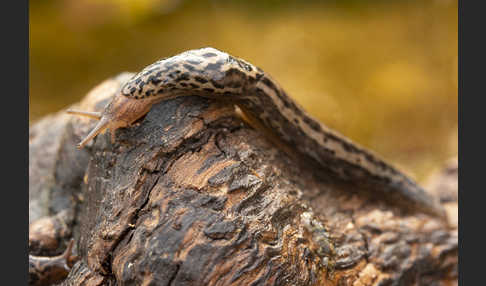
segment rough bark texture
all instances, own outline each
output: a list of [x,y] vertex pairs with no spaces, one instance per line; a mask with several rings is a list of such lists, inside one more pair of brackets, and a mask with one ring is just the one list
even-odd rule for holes
[[[66,238],[74,234],[80,259],[71,270],[63,285],[455,285],[457,281],[457,225],[448,226],[435,218],[417,213],[408,213],[371,194],[357,194],[356,187],[338,182],[308,165],[288,148],[287,153],[280,150],[259,131],[246,124],[234,111],[233,107],[197,97],[185,97],[157,104],[136,126],[117,131],[115,143],[111,142],[109,134],[100,135],[83,151],[75,150],[75,143],[93,127],[94,120],[57,115],[50,124],[38,123],[31,130],[52,128],[39,126],[60,126],[49,139],[31,138],[31,160],[38,160],[31,168],[36,170],[41,162],[50,166],[41,177],[30,174],[38,186],[31,186],[31,218],[50,220],[64,212],[71,212],[65,219],[69,234],[46,236]],[[90,93],[77,108],[88,110],[100,110],[128,75],[124,74],[103,83]],[[45,232],[32,230],[36,222],[32,220],[29,245],[49,244],[45,238],[40,239]],[[40,151],[43,144],[48,144],[51,149]],[[52,245],[55,253],[63,252]]]

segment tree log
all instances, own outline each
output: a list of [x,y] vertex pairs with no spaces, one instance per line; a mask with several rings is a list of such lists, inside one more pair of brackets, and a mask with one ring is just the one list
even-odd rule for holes
[[[229,105],[197,97],[185,97],[162,102],[156,106],[133,127],[117,130],[115,142],[111,142],[109,134],[100,135],[82,151],[74,150],[75,142],[87,134],[95,122],[82,118],[69,118],[64,138],[54,164],[70,175],[56,177],[64,192],[76,198],[73,204],[53,210],[49,215],[58,214],[60,210],[72,209],[72,232],[76,241],[79,258],[62,285],[424,285],[451,285],[457,282],[457,230],[434,217],[400,208],[373,193],[357,192],[359,187],[341,182],[323,173],[292,152],[292,146],[282,147],[263,132],[253,128]],[[81,109],[100,111],[123,81],[123,75],[104,83],[83,100]]]

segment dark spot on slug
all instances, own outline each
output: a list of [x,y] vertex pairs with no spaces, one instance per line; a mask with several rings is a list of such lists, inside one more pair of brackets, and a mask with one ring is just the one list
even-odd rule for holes
[[183,87],[187,87],[189,85],[183,82],[182,83],[178,83]]
[[206,53],[202,55],[203,57],[208,58],[217,56],[217,54],[209,52],[210,53]]
[[285,107],[290,109],[292,107],[287,99],[281,98],[283,103]]
[[177,74],[175,71],[170,73],[167,75],[167,76],[172,79],[176,78]]
[[191,65],[187,64],[183,64],[183,67],[190,71],[194,71],[195,69],[195,67]]
[[227,60],[228,63],[233,63],[237,61],[236,58],[232,57],[234,56],[228,55]]
[[214,80],[211,80],[211,83],[215,88],[222,89],[224,88],[224,85],[218,83]]
[[214,92],[214,89],[210,88],[203,88],[204,91],[210,92]]
[[205,69],[215,71],[219,71],[223,63],[220,61],[217,62],[213,64],[213,63],[208,64]]
[[271,89],[276,93],[278,94],[279,92],[278,90],[272,81],[266,77],[263,77],[261,80],[261,82],[265,84],[265,85]]
[[142,90],[143,88],[147,83],[148,82],[142,81],[141,81],[138,86],[139,90]]
[[189,83],[191,87],[195,89],[199,88],[199,85],[193,83]]
[[173,64],[169,63],[164,65],[167,70],[168,71],[169,71],[179,66],[177,65],[179,64]]
[[161,82],[161,80],[160,79],[156,79],[158,78],[154,76],[156,75],[152,75],[148,77],[147,82],[151,82],[151,83],[156,85],[157,84]]
[[240,60],[237,60],[237,62],[240,67],[241,68],[247,71],[251,72],[253,70],[251,66],[248,64]]
[[175,81],[177,82],[182,81],[186,81],[190,79],[190,77],[189,73],[185,72],[187,73],[184,73],[180,75],[179,76]]
[[281,100],[285,102],[288,107],[296,113],[300,115],[302,115],[303,114],[301,109],[296,106],[295,102],[292,101],[285,92],[282,91],[280,95]]
[[312,119],[307,116],[301,116],[303,117],[303,121],[312,129],[315,131],[321,131],[321,127],[319,123]]
[[241,79],[246,79],[246,74],[240,70],[235,68],[232,68],[228,70],[227,69],[226,76],[231,77],[231,76],[235,76]]
[[258,74],[256,77],[248,76],[247,80],[250,85],[252,85],[256,82],[260,80],[259,79],[262,77],[258,77]]
[[345,143],[343,142],[342,142],[343,141],[334,135],[330,133],[326,133],[326,136],[330,139],[337,142],[340,142]]
[[343,142],[342,146],[346,151],[351,153],[355,153],[359,154],[361,152],[358,148],[351,144],[345,143]]
[[198,82],[203,83],[203,84],[208,82],[209,81],[199,76],[196,76],[194,79]]
[[285,105],[289,107],[288,108],[294,111],[299,117],[303,117],[305,116],[302,111],[302,109],[298,108],[293,101],[287,100],[289,99],[285,96],[281,96],[282,101],[288,103],[288,106],[287,104]]

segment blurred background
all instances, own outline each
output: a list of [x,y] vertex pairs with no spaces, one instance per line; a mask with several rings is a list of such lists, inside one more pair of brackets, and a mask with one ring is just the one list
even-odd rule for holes
[[30,93],[29,120],[31,124],[46,114],[58,111],[79,100],[93,87],[104,80],[123,71],[137,71],[156,60],[191,49],[211,46],[247,60],[273,76],[291,96],[322,122],[395,163],[420,181],[448,158],[457,154],[458,46],[458,21],[457,0],[413,1],[362,1],[358,0],[324,1],[282,0],[191,0],[30,0]]

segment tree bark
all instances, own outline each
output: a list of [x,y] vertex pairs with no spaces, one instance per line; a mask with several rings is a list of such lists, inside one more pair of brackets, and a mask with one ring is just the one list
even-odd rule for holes
[[[54,165],[70,175],[56,177],[67,197],[74,197],[73,203],[54,210],[47,215],[54,215],[65,209],[72,210],[71,230],[77,243],[78,260],[62,285],[415,285],[452,285],[457,282],[457,229],[433,217],[400,209],[372,193],[356,192],[359,187],[339,182],[310,165],[292,152],[292,146],[282,149],[263,132],[252,128],[229,106],[219,102],[196,97],[184,97],[163,102],[157,105],[133,127],[117,130],[115,142],[111,142],[109,133],[101,134],[81,152],[73,147],[94,125],[93,119],[70,118]],[[122,76],[107,81],[86,97],[78,108],[100,111],[123,80]]]

